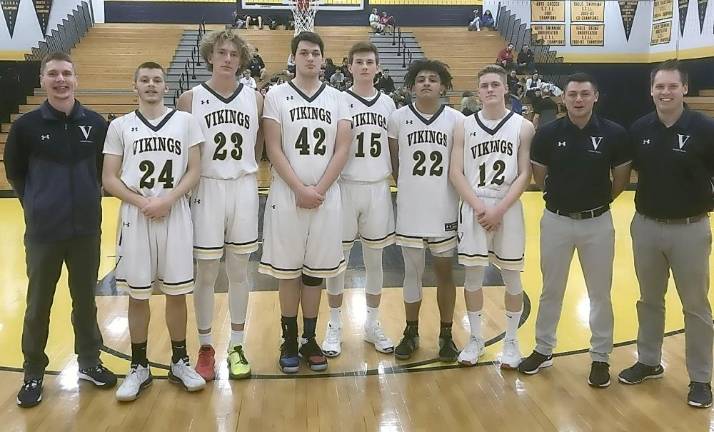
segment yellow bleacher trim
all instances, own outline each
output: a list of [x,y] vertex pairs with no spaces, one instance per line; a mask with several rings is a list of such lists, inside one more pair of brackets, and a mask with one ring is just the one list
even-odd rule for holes
[[558,55],[563,57],[563,61],[567,63],[649,63],[658,62],[672,58],[685,59],[692,59],[710,57],[714,57],[714,46],[690,49],[685,49],[677,51],[670,51],[646,53],[599,53],[595,54],[577,53],[558,53]]
[[24,55],[30,52],[26,51],[0,50],[0,60],[7,61],[17,60],[21,61],[25,59]]

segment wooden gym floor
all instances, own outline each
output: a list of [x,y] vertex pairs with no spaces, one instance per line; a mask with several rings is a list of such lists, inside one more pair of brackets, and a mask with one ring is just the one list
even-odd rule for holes
[[[616,348],[611,358],[613,384],[607,389],[591,389],[586,383],[589,366],[588,301],[580,268],[574,259],[558,333],[558,356],[553,367],[531,377],[500,369],[497,363],[503,326],[501,287],[486,287],[485,334],[489,341],[483,362],[473,369],[436,361],[438,321],[434,288],[427,288],[420,321],[421,347],[413,359],[405,363],[378,353],[360,339],[365,310],[363,290],[351,289],[345,293],[343,354],[330,362],[327,373],[318,374],[302,370],[298,376],[284,376],[277,367],[279,336],[279,306],[273,281],[255,276],[247,323],[246,348],[255,376],[249,380],[229,382],[223,362],[218,379],[198,394],[190,394],[160,378],[135,403],[119,404],[112,393],[77,383],[66,274],[62,278],[55,297],[47,353],[51,359],[44,385],[43,404],[27,411],[15,406],[15,395],[22,381],[20,345],[26,283],[22,237],[24,228],[20,206],[16,199],[0,199],[4,235],[0,247],[0,422],[2,431],[187,431],[436,431],[633,431],[637,430],[688,431],[714,430],[711,411],[692,409],[685,404],[688,381],[685,368],[682,308],[674,289],[669,289],[663,363],[667,372],[664,379],[648,381],[636,387],[617,384],[615,374],[635,361],[637,324],[635,309],[638,289],[632,265],[629,224],[633,211],[633,193],[625,192],[613,206],[617,238],[613,292]],[[529,354],[534,346],[534,328],[540,290],[538,222],[544,206],[540,194],[531,191],[523,196],[527,228],[526,268],[522,276],[527,297],[523,323],[519,331],[523,355]],[[122,375],[128,370],[130,349],[126,315],[127,297],[115,293],[108,277],[97,300],[105,347],[102,358],[106,365]],[[400,284],[399,250],[391,249],[385,255],[385,287],[380,317],[387,334],[398,342],[404,321]],[[163,297],[152,297],[153,319],[150,326],[149,355],[155,376],[165,378],[170,355],[169,340],[163,321]],[[100,278],[112,271],[118,200],[105,198]],[[225,358],[228,328],[227,297],[218,293],[214,336],[219,363]],[[469,335],[462,294],[458,292],[454,333],[461,348]],[[348,275],[348,286],[362,288],[365,273],[355,258]],[[198,348],[191,302],[189,298],[188,346],[193,360]],[[328,311],[327,302],[323,299],[317,339],[322,339]],[[251,257],[252,275],[259,254]],[[457,272],[457,285],[463,284],[463,275]]]

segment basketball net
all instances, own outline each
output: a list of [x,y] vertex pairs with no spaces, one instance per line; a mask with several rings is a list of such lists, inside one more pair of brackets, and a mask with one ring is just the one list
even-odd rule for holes
[[293,14],[295,26],[294,35],[297,35],[304,31],[314,31],[314,18],[318,8],[319,0],[289,0],[289,6]]

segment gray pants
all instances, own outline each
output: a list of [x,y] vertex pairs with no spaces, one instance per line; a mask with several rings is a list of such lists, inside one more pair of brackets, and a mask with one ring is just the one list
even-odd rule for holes
[[589,322],[591,331],[591,357],[593,361],[607,362],[613,347],[613,314],[610,293],[611,289],[614,253],[614,230],[611,213],[609,211],[597,217],[583,220],[576,220],[545,210],[540,223],[541,234],[540,242],[541,269],[543,277],[543,284],[536,324],[536,351],[544,355],[551,355],[556,345],[556,330],[561,314],[563,299],[573,255],[576,248],[583,272],[590,302]]
[[636,213],[631,224],[635,268],[640,288],[640,298],[637,303],[639,327],[637,343],[639,362],[655,367],[660,364],[665,322],[665,295],[671,270],[684,313],[687,368],[691,382],[711,382],[713,341],[714,335],[710,303],[708,299],[709,279],[709,260],[712,238],[709,217],[690,224],[668,224],[660,223]]

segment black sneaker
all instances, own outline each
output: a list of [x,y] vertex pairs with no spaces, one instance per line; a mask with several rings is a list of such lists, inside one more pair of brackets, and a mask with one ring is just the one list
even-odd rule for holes
[[518,367],[518,371],[525,374],[531,375],[535,374],[539,372],[541,368],[549,367],[553,365],[552,355],[544,355],[534,350],[531,355],[530,355],[521,362]]
[[610,381],[609,364],[605,362],[593,361],[591,365],[591,369],[590,374],[588,378],[588,384],[593,387],[602,388],[608,387],[610,385]]
[[395,357],[400,360],[406,360],[410,358],[419,346],[419,341],[418,330],[413,327],[407,326],[403,333],[403,337],[399,343],[394,350]]
[[688,401],[688,405],[699,408],[707,408],[712,406],[712,392],[710,383],[694,382],[690,382],[689,386]]
[[18,393],[16,401],[17,405],[24,408],[34,407],[40,403],[42,399],[42,385],[43,381],[40,377],[39,379],[26,379]]
[[439,337],[439,360],[443,362],[455,362],[457,359],[460,352],[456,346],[452,338],[449,334],[448,336]]
[[661,365],[655,366],[649,366],[639,362],[636,362],[633,366],[620,372],[618,378],[621,383],[628,384],[638,384],[647,379],[661,378],[665,372]]
[[299,349],[299,354],[308,364],[310,369],[314,371],[323,371],[327,369],[328,365],[327,359],[319,345],[313,336],[312,338],[302,339],[302,343]]
[[101,388],[108,389],[114,387],[117,382],[117,378],[115,374],[101,364],[93,367],[78,370],[78,378],[92,383],[96,386]]

